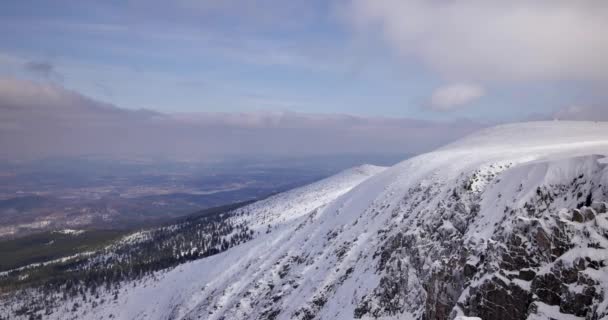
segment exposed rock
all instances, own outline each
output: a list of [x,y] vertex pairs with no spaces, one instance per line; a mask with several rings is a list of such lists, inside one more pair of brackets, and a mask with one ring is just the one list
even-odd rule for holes
[[597,211],[591,207],[582,207],[579,209],[572,209],[572,215],[571,219],[573,222],[577,222],[581,223],[594,220],[597,214]]
[[519,273],[518,278],[523,280],[525,281],[529,281],[533,280],[536,275],[536,274],[534,271],[530,270],[520,270]]
[[[565,267],[562,263],[558,263],[551,272],[535,277],[531,287],[532,291],[538,298],[542,302],[548,305],[559,306],[560,313],[571,314],[581,317],[585,317],[589,315],[593,312],[593,301],[599,297],[594,281],[588,278],[579,267]],[[576,288],[574,291],[570,288]]]
[[525,290],[514,284],[508,284],[496,277],[485,282],[479,287],[471,289],[470,299],[461,307],[468,316],[475,316],[484,319],[506,320],[525,319],[528,312],[528,307],[532,301],[532,295]]
[[550,252],[551,252],[552,247],[552,243],[550,238],[547,234],[542,228],[538,228],[536,234],[535,239],[537,244],[540,251],[546,254]]
[[571,218],[573,222],[577,222],[582,223],[586,220],[580,210],[576,209],[572,209],[571,214],[572,218]]
[[561,300],[562,285],[562,281],[556,277],[552,272],[547,274],[536,276],[532,284],[532,291],[537,297],[538,295],[539,300],[549,305],[559,305]]
[[584,221],[591,221],[594,219],[595,219],[596,214],[595,210],[590,207],[583,207],[581,210],[581,212],[584,218]]
[[465,277],[470,278],[477,272],[477,267],[468,263],[466,264],[465,264],[463,272]]

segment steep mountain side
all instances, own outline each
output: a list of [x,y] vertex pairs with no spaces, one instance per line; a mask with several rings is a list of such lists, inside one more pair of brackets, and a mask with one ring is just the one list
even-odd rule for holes
[[119,299],[93,307],[89,302],[73,313],[67,306],[50,318],[187,319],[449,319],[467,316],[488,319],[608,319],[608,266],[608,216],[606,206],[608,199],[608,124],[585,122],[536,122],[500,126],[482,131],[430,153],[410,159],[379,173],[322,206],[307,205],[314,197],[297,198],[298,210],[291,211],[279,201],[256,204],[256,211],[242,212],[239,218],[252,216],[248,223],[259,232],[258,236],[225,252],[140,279],[122,287]]
[[5,313],[10,318],[62,318],[79,317],[81,307],[85,310],[119,299],[121,288],[143,278],[171,269],[177,265],[215,255],[269,232],[269,226],[320,208],[371,176],[386,168],[363,164],[312,184],[273,196],[249,205],[239,203],[202,211],[178,223],[133,233],[104,248],[0,273],[0,320]]

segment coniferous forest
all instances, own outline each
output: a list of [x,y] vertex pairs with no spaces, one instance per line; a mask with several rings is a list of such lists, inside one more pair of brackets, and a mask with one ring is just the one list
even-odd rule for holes
[[[2,273],[0,277],[0,294],[10,296],[3,303],[19,302],[13,310],[15,315],[28,316],[33,319],[41,318],[42,313],[49,314],[67,300],[90,303],[93,307],[106,301],[100,296],[118,299],[121,286],[128,282],[136,281],[155,272],[171,268],[183,263],[217,254],[253,238],[254,232],[237,218],[244,213],[233,210],[248,203],[240,203],[204,210],[173,223],[131,234],[95,252],[86,252],[68,259],[59,259],[48,263],[31,266]],[[78,302],[74,302],[71,307],[75,311],[81,306]],[[0,315],[0,320],[8,319]]]

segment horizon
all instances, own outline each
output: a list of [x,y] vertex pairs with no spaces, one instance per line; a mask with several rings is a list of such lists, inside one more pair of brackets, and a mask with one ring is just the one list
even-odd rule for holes
[[504,123],[537,120],[608,120],[608,93],[603,89],[608,83],[608,41],[598,30],[608,27],[608,4],[593,1],[514,1],[507,4],[483,1],[430,2],[415,0],[252,1],[181,1],[169,3],[133,0],[126,2],[60,0],[52,4],[28,1],[7,1],[0,4],[0,34],[4,38],[0,51],[0,157],[18,159],[97,154],[112,157],[155,156],[200,160],[238,155],[325,155],[333,153],[419,153],[428,151],[484,127]]
[[503,320],[608,319],[608,36],[608,0],[135,0],[0,0],[0,320],[11,319],[151,319],[314,320],[318,319]]

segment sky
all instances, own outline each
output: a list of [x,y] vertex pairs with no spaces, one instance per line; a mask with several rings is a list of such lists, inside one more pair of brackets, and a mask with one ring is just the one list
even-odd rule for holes
[[[490,1],[486,0],[205,0],[130,0],[114,1],[60,0],[54,1],[8,0],[0,2],[0,137],[1,157],[17,157],[88,153],[177,153],[200,158],[213,153],[247,153],[256,150],[269,153],[388,152],[421,152],[490,124],[538,119],[608,120],[608,2],[597,0]],[[116,144],[116,132],[136,136]],[[168,141],[156,144],[150,137]]]

